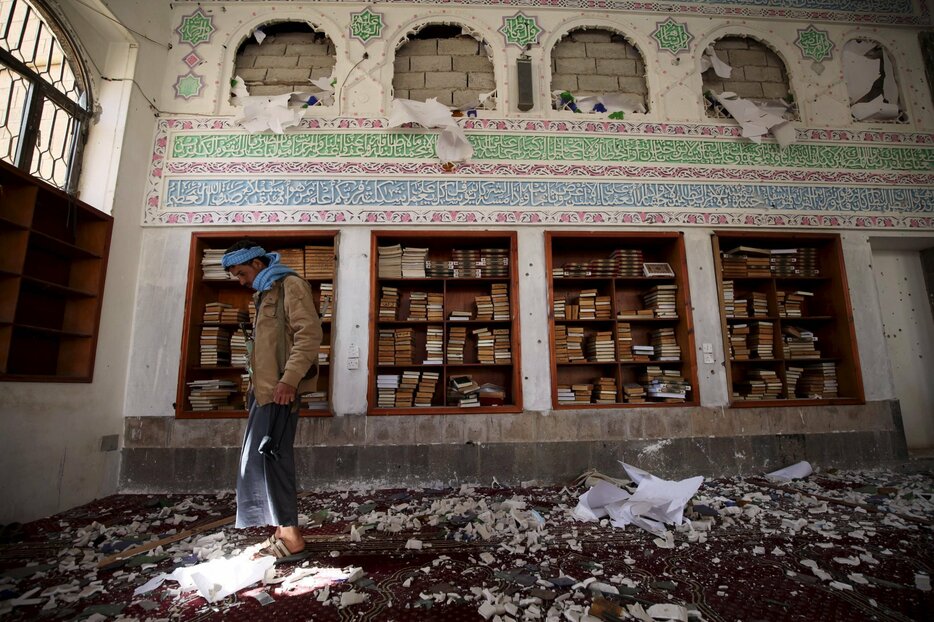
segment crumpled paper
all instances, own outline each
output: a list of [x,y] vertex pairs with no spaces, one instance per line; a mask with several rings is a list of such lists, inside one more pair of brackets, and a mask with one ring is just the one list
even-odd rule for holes
[[712,45],[710,45],[705,50],[700,59],[701,74],[713,67],[716,76],[729,80],[732,74],[732,67],[720,59],[717,55]]
[[717,100],[742,127],[742,135],[756,143],[760,143],[762,136],[771,132],[780,146],[784,147],[796,142],[796,133],[792,123],[782,116],[788,109],[788,105],[780,100],[774,100],[758,104],[727,91],[719,94],[713,94]]
[[449,108],[439,102],[434,97],[424,102],[405,99],[394,99],[388,122],[388,127],[398,127],[406,123],[416,123],[426,128],[441,128],[441,132],[436,145],[436,152],[439,159],[443,162],[463,162],[470,159],[473,154],[473,147],[469,142],[462,128],[456,123]]

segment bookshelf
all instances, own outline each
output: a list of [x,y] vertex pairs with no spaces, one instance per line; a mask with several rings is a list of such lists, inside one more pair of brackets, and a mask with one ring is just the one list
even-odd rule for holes
[[[589,232],[571,231],[545,233],[547,269],[553,404],[555,409],[587,409],[697,405],[699,401],[690,296],[683,238],[678,232]],[[647,277],[645,265],[658,275]]]
[[[196,232],[192,234],[188,271],[188,278],[175,416],[179,418],[231,418],[246,417],[244,368],[245,348],[239,322],[245,320],[251,326],[253,290],[241,286],[224,272],[219,263],[224,250],[237,241],[246,238],[255,240],[267,250],[279,252],[282,261],[304,276],[312,287],[316,308],[322,319],[323,338],[319,362],[319,376],[316,394],[302,397],[301,416],[328,416],[332,413],[330,400],[333,383],[330,349],[336,312],[336,294],[334,290],[338,238],[336,230],[293,232]],[[207,275],[203,263],[206,253],[216,262],[207,266]],[[196,409],[191,400],[192,389],[200,406]]]
[[382,231],[371,234],[371,298],[368,413],[372,415],[521,412],[522,406],[515,232],[463,231]]
[[0,162],[0,380],[42,382],[92,382],[103,292],[113,223],[112,217],[27,174],[4,162]]
[[831,405],[864,403],[862,382],[840,238],[836,234],[724,231],[714,232],[712,241],[717,277],[721,320],[727,364],[727,380],[733,407],[763,407],[787,405]]

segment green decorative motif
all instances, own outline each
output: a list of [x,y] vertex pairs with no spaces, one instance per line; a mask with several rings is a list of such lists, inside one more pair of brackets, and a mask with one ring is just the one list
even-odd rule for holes
[[383,26],[382,15],[367,8],[360,12],[351,14],[350,31],[351,37],[357,38],[366,44],[372,39],[376,39],[380,37]]
[[652,34],[660,50],[667,51],[676,56],[680,51],[689,51],[691,41],[694,37],[689,33],[685,24],[677,22],[673,18],[669,18],[663,22],[658,22],[656,30]]
[[504,36],[507,44],[512,44],[524,49],[528,46],[533,45],[538,45],[543,29],[539,26],[535,17],[529,17],[520,12],[510,17],[505,17],[503,26],[499,30]]
[[189,73],[182,76],[179,76],[174,86],[177,98],[181,98],[189,100],[200,95],[202,90],[205,86],[203,77],[193,73]]
[[183,17],[180,26],[176,29],[181,43],[187,43],[194,47],[206,42],[210,41],[215,29],[212,22],[212,17],[207,16],[200,7],[195,12],[190,15]]
[[[881,170],[929,172],[934,169],[934,148],[875,145],[834,145],[794,144],[784,149],[775,144],[754,144],[750,142],[685,139],[560,135],[523,135],[500,132],[467,134],[473,148],[475,161],[504,161],[618,163],[659,165],[703,165],[773,167],[796,169]],[[435,159],[437,135],[433,133],[373,132],[367,133],[307,132],[287,134],[211,134],[186,133],[174,135],[170,151],[173,159],[225,159],[250,158],[257,159],[348,158]]]
[[829,38],[828,32],[816,29],[812,24],[806,29],[797,29],[798,37],[794,44],[801,50],[803,56],[812,60],[818,62],[831,58],[834,47],[833,43]]

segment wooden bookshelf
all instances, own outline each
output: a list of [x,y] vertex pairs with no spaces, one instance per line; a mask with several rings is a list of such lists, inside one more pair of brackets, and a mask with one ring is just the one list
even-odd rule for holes
[[[196,232],[192,234],[188,272],[188,277],[175,415],[179,418],[235,418],[246,417],[248,413],[241,403],[245,398],[239,388],[245,369],[240,365],[201,366],[201,334],[205,326],[226,328],[232,332],[240,330],[236,323],[204,322],[205,306],[210,303],[225,303],[236,309],[249,310],[252,306],[253,289],[241,287],[236,280],[215,280],[203,278],[202,260],[206,249],[224,250],[239,240],[246,238],[255,240],[268,251],[301,250],[303,255],[306,246],[331,247],[335,261],[335,273],[330,277],[306,278],[313,290],[316,308],[322,316],[321,295],[322,283],[335,284],[338,234],[332,230],[282,232],[254,231]],[[193,410],[189,398],[191,381],[216,379],[235,382],[239,390],[228,400],[228,406],[213,410]],[[331,416],[332,356],[330,352],[325,362],[319,357],[318,391],[327,391],[327,402],[319,408],[301,408],[301,416]],[[338,293],[334,289],[332,306],[329,319],[322,318],[323,339],[322,346],[331,346]]]
[[[516,255],[516,232],[465,231],[382,231],[371,234],[371,296],[368,409],[370,415],[481,413],[518,412],[522,411]],[[395,247],[428,249],[425,258],[428,262],[450,262],[458,251],[475,256],[482,252],[493,252],[499,263],[504,257],[507,265],[488,277],[488,271],[452,274],[409,278],[380,274],[380,247]],[[427,398],[422,398],[423,405],[386,405],[388,390],[383,391],[384,403],[380,406],[378,385],[382,378],[425,371],[439,374],[428,406]],[[450,378],[468,376],[478,385],[494,385],[503,388],[503,399],[482,399],[479,407],[461,407],[459,398],[449,394]],[[479,336],[473,332],[508,330],[508,361],[481,362],[478,350]],[[381,333],[385,344],[388,334],[412,330],[412,363],[389,363],[385,355],[380,357]],[[475,304],[477,297],[490,296],[494,288],[508,293],[509,309],[494,319],[476,319]],[[431,294],[442,303],[441,315],[432,320],[412,319],[412,300],[422,294]],[[452,328],[466,333],[462,360],[448,347]],[[380,308],[384,288],[397,288],[398,300],[395,310],[385,310],[381,317]],[[442,344],[440,355],[431,356],[427,348],[430,331],[436,335],[440,332]],[[505,353],[507,342],[501,332],[503,340],[497,341],[496,352]],[[471,319],[451,320],[451,313],[468,313]],[[433,364],[425,365],[424,360],[433,358]]]
[[[682,234],[675,232],[545,232],[547,269],[553,407],[557,409],[581,409],[691,406],[699,404],[690,294]],[[687,387],[683,400],[671,401],[649,395],[648,382],[642,380],[649,367],[661,369],[684,379],[681,388]],[[665,360],[657,360],[654,353],[646,360],[636,360],[628,341],[619,341],[620,330],[628,327],[632,345],[652,345],[652,334],[666,334],[665,341],[670,344],[671,334],[680,351],[675,358],[666,353]],[[575,318],[567,309],[576,304],[581,306],[579,293],[594,289],[604,304],[609,300],[609,314],[601,319]],[[661,317],[647,310],[644,297],[657,285],[677,287],[664,291],[674,293],[674,317]],[[580,360],[564,355],[558,331],[575,332],[583,332]],[[605,339],[603,354],[588,353],[586,345],[600,333],[611,333],[612,346],[607,353]],[[667,263],[674,276],[644,276],[642,263]],[[628,401],[623,387],[627,385],[641,385],[645,393],[645,402]],[[593,385],[587,403],[583,403],[583,394],[575,395],[572,403],[566,387]],[[600,403],[595,403],[600,397],[597,385],[600,378],[613,379],[613,390],[607,389]],[[622,251],[619,265],[626,264],[629,268],[608,267],[608,262],[615,251]],[[621,312],[643,310],[640,316],[619,317]],[[558,317],[562,301],[566,310],[563,317]]]
[[[835,234],[716,231],[712,238],[731,405],[738,407],[764,407],[788,405],[835,405],[864,403],[863,387],[840,237]],[[775,378],[773,389],[780,385],[778,394],[773,390],[763,396],[762,377]],[[758,311],[751,301],[760,300]],[[753,333],[763,337],[750,340]]]
[[113,223],[112,217],[27,174],[4,162],[0,162],[0,380],[42,382],[92,382],[103,292]]

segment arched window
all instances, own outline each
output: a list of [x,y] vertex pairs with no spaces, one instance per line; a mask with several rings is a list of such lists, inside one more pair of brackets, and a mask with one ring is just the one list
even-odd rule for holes
[[37,177],[69,192],[74,192],[77,185],[82,151],[91,114],[91,105],[86,74],[65,32],[38,0],[0,0],[0,158]]
[[305,22],[286,21],[267,23],[257,28],[253,36],[247,37],[239,46],[236,56],[235,74],[241,78],[250,95],[279,95],[287,93],[304,93],[308,95],[320,92],[320,88],[312,85],[311,80],[331,78],[336,64],[336,46],[326,34]]

